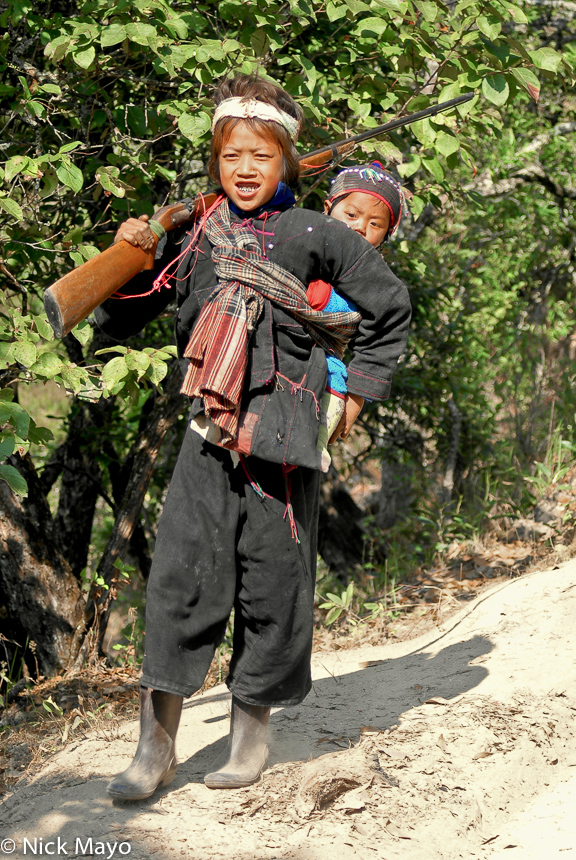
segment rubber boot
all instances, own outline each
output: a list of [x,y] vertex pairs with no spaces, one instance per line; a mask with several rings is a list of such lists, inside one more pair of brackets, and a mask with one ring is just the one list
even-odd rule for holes
[[140,716],[141,732],[136,754],[128,769],[116,777],[107,787],[108,795],[119,800],[138,800],[150,797],[159,785],[168,785],[172,780],[176,771],[175,741],[182,709],[183,697],[173,694],[141,687],[140,692]]
[[268,755],[267,739],[270,708],[247,704],[233,697],[232,702],[231,726],[227,749],[216,762],[214,771],[205,776],[204,781],[207,787],[225,789],[239,788],[250,785],[258,781],[267,763]]

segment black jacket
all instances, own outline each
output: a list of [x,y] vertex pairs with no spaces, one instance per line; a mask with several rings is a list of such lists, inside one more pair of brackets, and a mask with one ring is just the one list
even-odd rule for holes
[[[387,398],[398,358],[405,347],[410,317],[410,302],[405,285],[396,278],[378,252],[367,241],[342,224],[326,216],[306,209],[290,209],[251,219],[252,226],[269,259],[294,274],[306,287],[312,280],[323,279],[355,303],[363,319],[351,344],[352,358],[348,367],[348,391],[374,401]],[[321,411],[319,405],[326,383],[326,357],[303,325],[286,311],[265,301],[263,314],[250,343],[247,377],[242,398],[238,450],[271,462],[320,468],[320,454],[316,448]],[[209,242],[205,236],[195,249],[187,250],[191,240],[185,231],[173,231],[159,243],[155,270],[141,273],[121,289],[123,294],[133,294],[135,299],[109,299],[96,310],[96,319],[104,331],[119,341],[139,331],[177,298],[176,340],[182,357],[201,307],[217,284]],[[154,277],[180,254],[177,273],[169,288],[151,292]],[[195,416],[202,411],[202,404],[196,399],[191,410]],[[241,219],[231,213],[232,223]]]
[[[352,357],[348,367],[348,391],[360,396],[380,400],[387,398],[398,358],[405,348],[410,317],[410,303],[406,287],[391,271],[379,253],[355,232],[330,217],[305,209],[289,209],[279,213],[273,213],[264,221],[262,216],[251,221],[270,260],[291,272],[307,286],[312,280],[321,279],[331,284],[356,304],[362,317],[357,334],[350,345]],[[176,282],[172,281],[172,286],[145,296],[158,272],[185,249],[190,240],[184,231],[174,231],[166,236],[158,246],[156,269],[139,274],[121,290],[135,296],[133,300],[108,300],[96,310],[96,319],[101,328],[115,339],[122,340],[139,331],[160,313],[177,297],[176,337],[180,355],[184,351],[201,307],[216,284],[210,244],[204,237],[196,254],[190,252],[180,260]],[[314,342],[303,327],[284,310],[275,307],[268,309],[252,342],[252,376],[270,378],[272,365],[291,378],[298,373],[298,364],[308,359]],[[240,219],[231,212],[232,221]]]

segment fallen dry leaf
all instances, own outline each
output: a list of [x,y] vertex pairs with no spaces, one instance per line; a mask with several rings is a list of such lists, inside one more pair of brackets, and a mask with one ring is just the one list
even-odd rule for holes
[[411,838],[406,832],[402,830],[394,824],[389,820],[388,820],[385,826],[386,831],[391,835],[396,838],[403,839],[409,839]]

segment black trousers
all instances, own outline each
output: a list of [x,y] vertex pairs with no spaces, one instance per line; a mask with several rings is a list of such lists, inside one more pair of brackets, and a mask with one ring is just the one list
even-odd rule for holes
[[257,496],[240,463],[235,468],[230,453],[204,441],[195,431],[187,430],[160,520],[154,558],[147,591],[145,655],[141,685],[187,697],[202,686],[216,648],[222,640],[231,611],[235,607],[233,653],[227,685],[235,696],[251,705],[276,706],[299,704],[310,690],[310,659],[312,643],[319,487],[319,472],[299,467],[289,473],[291,500],[300,543],[295,542],[286,508],[286,480],[280,466],[251,457],[244,462],[252,478],[270,498]]

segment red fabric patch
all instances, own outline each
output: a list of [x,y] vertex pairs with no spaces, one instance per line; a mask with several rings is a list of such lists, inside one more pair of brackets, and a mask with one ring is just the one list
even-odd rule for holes
[[323,310],[329,302],[332,288],[331,285],[321,280],[311,281],[308,286],[306,293],[308,301],[312,308],[319,311]]

